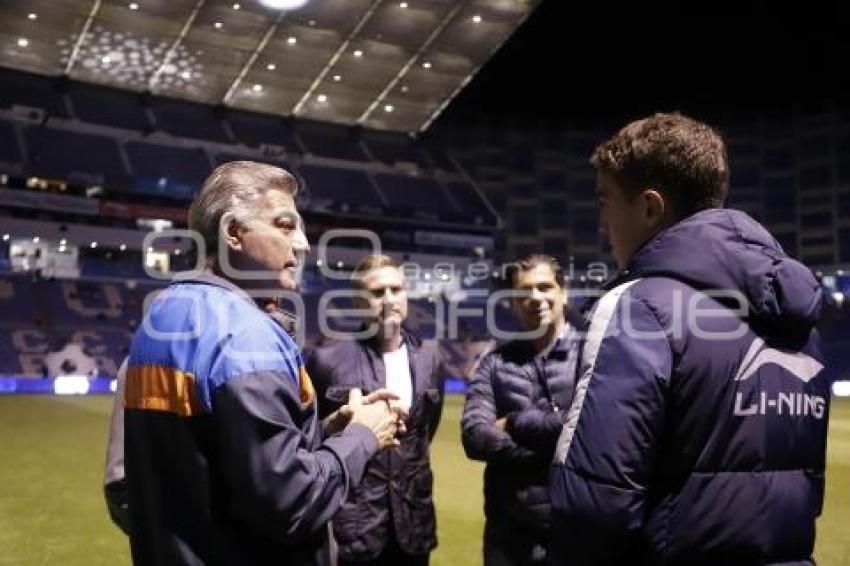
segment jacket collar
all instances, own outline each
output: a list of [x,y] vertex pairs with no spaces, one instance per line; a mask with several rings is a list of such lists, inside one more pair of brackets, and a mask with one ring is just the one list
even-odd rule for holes
[[[226,279],[209,272],[202,272],[198,273],[191,273],[184,275],[179,274],[174,277],[174,283],[204,284],[218,287],[226,290],[238,296],[260,310],[261,310],[254,299],[244,290]],[[295,314],[282,308],[277,307],[271,312],[263,311],[285,331],[291,338],[295,339],[298,320]]]

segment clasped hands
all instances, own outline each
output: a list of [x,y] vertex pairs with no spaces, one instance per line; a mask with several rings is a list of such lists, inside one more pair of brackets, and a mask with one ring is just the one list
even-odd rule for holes
[[396,403],[399,398],[396,394],[386,389],[379,389],[369,394],[364,397],[360,389],[354,388],[349,391],[348,402],[324,419],[325,434],[329,436],[338,433],[351,423],[358,423],[370,429],[376,437],[381,448],[400,445],[398,437],[406,432],[405,419],[407,415],[406,411]]

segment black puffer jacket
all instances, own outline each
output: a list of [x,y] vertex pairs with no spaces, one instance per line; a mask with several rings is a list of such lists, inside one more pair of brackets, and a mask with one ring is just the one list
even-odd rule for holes
[[[485,499],[485,514],[488,521],[511,526],[517,534],[521,531],[538,532],[549,527],[550,507],[548,493],[548,475],[555,445],[563,424],[563,418],[571,402],[574,388],[577,338],[575,330],[569,326],[563,335],[545,356],[535,356],[528,342],[512,341],[496,348],[482,358],[470,383],[462,417],[462,440],[467,457],[487,462],[484,481]],[[494,422],[503,417],[507,417],[507,432],[497,429]]]
[[[413,399],[407,422],[407,432],[401,439],[401,446],[380,450],[368,463],[363,481],[353,492],[333,521],[333,530],[341,558],[354,561],[369,560],[379,555],[393,534],[401,550],[414,555],[428,554],[437,544],[435,511],[432,498],[433,478],[430,466],[429,446],[437,428],[442,411],[444,375],[436,345],[425,344],[406,330],[403,335],[408,354],[413,385]],[[307,368],[318,394],[320,417],[324,418],[347,400],[349,389],[359,387],[365,394],[386,386],[386,374],[382,355],[370,342],[348,340],[308,352]]]

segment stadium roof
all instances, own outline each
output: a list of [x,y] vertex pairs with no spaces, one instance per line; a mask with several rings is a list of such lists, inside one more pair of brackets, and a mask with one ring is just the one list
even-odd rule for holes
[[7,0],[0,3],[0,66],[161,95],[270,113],[396,131],[424,131],[450,101],[534,9],[540,0],[311,0],[303,7],[289,12],[267,8],[256,0]]

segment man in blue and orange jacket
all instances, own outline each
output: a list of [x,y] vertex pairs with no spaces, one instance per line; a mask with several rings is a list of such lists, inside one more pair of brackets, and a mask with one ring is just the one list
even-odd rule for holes
[[280,296],[295,289],[297,270],[309,246],[293,199],[298,184],[292,175],[280,168],[238,160],[224,164],[211,173],[189,211],[189,227],[199,233],[205,248],[203,268],[171,285],[153,301],[131,343],[125,386],[125,461],[129,500],[131,549],[134,565],[329,564],[327,523],[361,479],[367,462],[381,446],[393,445],[400,416],[379,392],[364,400],[355,391],[329,428],[338,434],[323,439],[313,387],[303,365],[300,350],[284,328],[267,312]]

